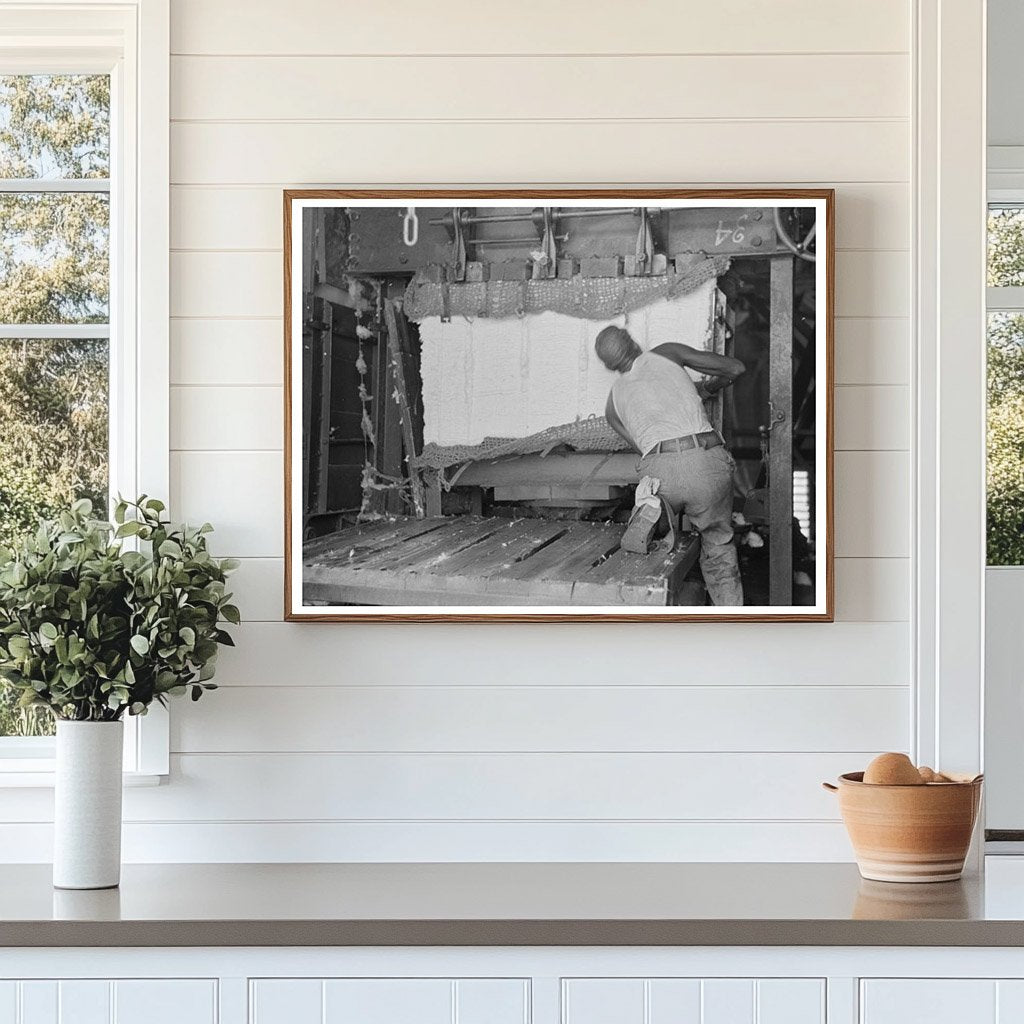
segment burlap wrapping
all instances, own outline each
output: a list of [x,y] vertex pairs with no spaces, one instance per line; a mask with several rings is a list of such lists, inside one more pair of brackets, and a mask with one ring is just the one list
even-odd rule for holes
[[662,276],[588,278],[577,275],[569,279],[544,279],[520,281],[497,280],[475,283],[435,283],[419,273],[409,282],[402,307],[407,317],[417,321],[432,316],[453,315],[469,317],[507,318],[537,312],[552,311],[584,319],[607,320],[657,301],[692,291],[707,280],[721,276],[729,267],[729,258],[724,256],[708,257],[695,254],[687,264],[680,257],[674,261],[676,269]]
[[480,461],[509,455],[538,453],[562,445],[577,451],[596,451],[607,452],[628,450],[629,446],[623,440],[610,426],[604,416],[592,416],[575,422],[552,427],[523,438],[507,438],[487,437],[478,445],[442,446],[428,443],[415,463],[419,468],[441,469],[471,461]]

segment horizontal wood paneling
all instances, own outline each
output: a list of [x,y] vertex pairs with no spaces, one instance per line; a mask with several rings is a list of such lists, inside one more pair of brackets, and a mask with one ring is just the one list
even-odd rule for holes
[[[837,821],[623,822],[594,821],[488,822],[407,822],[323,821],[199,822],[155,821],[126,823],[123,832],[123,852],[126,862],[156,863],[337,862],[433,861],[441,862],[510,861],[702,861],[744,862],[769,860],[813,862],[850,860],[850,845],[843,825]],[[51,861],[53,826],[47,822],[0,824],[0,864]]]
[[784,17],[775,9],[766,11],[762,0],[721,0],[713,5],[681,6],[673,0],[653,0],[626,11],[612,0],[566,0],[554,6],[544,0],[524,0],[513,9],[489,10],[487,18],[471,0],[447,0],[427,6],[412,0],[393,0],[381,5],[339,5],[328,0],[296,0],[284,6],[277,0],[250,0],[241,17],[236,0],[174,0],[171,23],[172,53],[352,54],[657,53],[674,52],[725,53],[907,51],[910,38],[909,7],[886,0],[859,0],[855,3],[822,5],[819,0],[788,0]]
[[835,564],[836,596],[836,621],[864,622],[873,621],[904,621],[910,619],[910,602],[911,564],[908,558],[837,558]]
[[172,387],[170,393],[171,435],[171,449],[196,450],[283,450],[283,395],[280,387],[232,386],[203,386],[199,387]]
[[[168,821],[243,822],[276,821],[490,821],[513,820],[729,821],[838,820],[835,797],[821,789],[819,782],[865,765],[876,752],[859,750],[852,752],[800,753],[390,753],[172,754],[170,786],[126,788],[124,798],[125,822]],[[53,791],[14,788],[4,816],[8,821],[40,822],[53,820]]]
[[603,118],[633,119],[670,118],[727,119],[787,116],[819,119],[905,117],[909,101],[909,67],[905,56],[888,54],[814,55],[588,56],[477,56],[409,57],[405,56],[285,57],[175,57],[171,67],[171,115],[173,120],[290,120],[300,106],[303,120],[392,120],[435,119],[442,110],[446,119],[516,119],[590,118],[596,109]]
[[171,757],[175,786],[125,791],[125,820],[361,820],[588,819],[833,819],[838,813],[834,796],[822,790],[818,782],[867,763],[873,752],[851,753],[739,753],[455,754],[451,753],[222,755],[186,754]]
[[[681,6],[671,0],[635,5],[627,17],[607,0],[532,1],[486,15],[463,0],[354,5],[324,0],[173,0],[172,165],[172,504],[176,516],[215,522],[214,550],[246,557],[232,584],[246,619],[218,664],[220,690],[172,713],[175,753],[170,785],[127,792],[124,854],[128,860],[849,859],[849,842],[820,780],[863,766],[873,749],[905,747],[910,733],[910,384],[910,3],[792,1],[783,16],[760,0]],[[836,381],[836,479],[836,625],[329,626],[280,623],[283,554],[281,188],[363,182],[379,185],[657,183],[836,186],[837,196]],[[52,793],[11,789],[0,806],[0,861],[50,857]]]
[[696,682],[711,685],[720,680],[747,685],[875,685],[906,686],[910,677],[910,632],[905,623],[839,623],[823,627],[813,623],[731,624],[723,623],[685,623],[667,639],[665,625],[643,623],[503,626],[499,624],[437,625],[380,624],[367,626],[281,623],[246,623],[233,630],[239,647],[220,652],[217,679],[220,683],[279,687],[300,684],[358,685],[367,682],[425,685],[469,684],[483,686],[520,685],[687,685]]
[[367,182],[420,184],[436,182],[523,182],[608,183],[673,181],[748,184],[805,180],[904,182],[909,178],[908,124],[901,121],[742,121],[722,122],[667,121],[438,122],[353,123],[175,123],[171,129],[171,183],[262,184],[289,182],[293,185]]
[[910,457],[908,453],[894,452],[846,452],[835,455],[835,548],[837,554],[852,557],[880,557],[903,558],[910,556],[911,494],[910,485]]
[[[171,244],[173,249],[272,249],[280,251],[282,243],[282,186],[256,186],[176,185],[171,191]],[[905,183],[853,183],[842,186],[836,197],[837,247],[859,249],[906,249],[909,245],[909,189]],[[804,182],[793,187],[831,187],[832,182]]]
[[891,450],[904,451],[910,448],[911,393],[909,387],[900,385],[887,386],[838,386],[834,392],[835,407],[835,449],[843,451]]
[[235,595],[245,621],[281,623],[284,612],[284,558],[246,558],[241,560],[240,568],[229,577],[229,589]]
[[909,384],[912,346],[909,320],[902,318],[851,317],[837,319],[835,325],[835,375],[837,384],[871,384],[888,385]]
[[[283,450],[283,396],[280,388],[259,386],[206,386],[171,388],[171,448],[177,450]],[[909,446],[909,389],[905,387],[879,387],[847,386],[837,389],[835,398],[836,450],[907,450]]]
[[907,317],[910,313],[910,254],[905,251],[884,251],[852,250],[837,252],[835,260],[835,313],[841,317]]
[[212,548],[222,554],[233,553],[256,556],[283,556],[283,456],[281,452],[221,452],[214,453],[171,453],[171,509],[176,517],[193,523],[212,522],[217,528],[211,539]]
[[[401,686],[293,687],[287,695],[288,712],[281,715],[281,690],[265,687],[223,687],[199,703],[180,706],[173,719],[172,752],[502,752],[616,752],[841,751],[898,748],[908,733],[909,692],[898,687],[736,687],[721,681],[705,686],[665,686],[547,687]],[[720,723],[713,734],[707,730],[708,721]],[[779,706],[787,708],[784,717],[775,714]]]
[[[283,557],[283,456],[276,452],[187,451],[171,453],[171,488],[174,513],[184,519],[214,522],[219,527],[213,543],[218,552],[243,557]],[[836,452],[835,555],[842,557],[909,557],[910,460],[906,452]]]
[[[231,251],[227,252],[189,251],[172,253],[171,314],[175,316],[232,318],[246,316],[279,317],[283,316],[282,259],[277,252]],[[836,313],[843,317],[906,317],[909,313],[909,289],[910,257],[907,251],[881,251],[849,250],[836,253]]]
[[171,271],[170,307],[172,316],[207,317],[283,317],[283,262],[280,254],[268,252],[233,251],[229,252],[204,252],[170,253]]
[[[909,616],[910,561],[902,558],[838,558],[835,565],[837,601],[836,618],[842,622],[876,622],[905,621]],[[235,594],[244,620],[248,622],[279,622],[283,614],[283,558],[244,558],[239,570],[231,579],[231,589]]]
[[170,385],[281,385],[283,381],[284,342],[281,319],[250,319],[224,320],[180,319],[170,321]]

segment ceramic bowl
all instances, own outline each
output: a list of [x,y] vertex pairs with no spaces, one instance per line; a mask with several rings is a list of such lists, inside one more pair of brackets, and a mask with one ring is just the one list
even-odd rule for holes
[[838,794],[840,811],[854,850],[860,873],[864,878],[877,881],[923,883],[955,880],[960,877],[976,822],[981,799],[982,777],[962,777],[961,781],[915,785],[876,785],[863,783],[863,772],[841,774],[838,786],[826,783],[825,788]]

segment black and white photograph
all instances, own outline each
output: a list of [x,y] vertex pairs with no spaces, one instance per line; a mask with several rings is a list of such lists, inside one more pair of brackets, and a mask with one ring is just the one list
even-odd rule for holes
[[285,192],[287,417],[286,464],[287,617],[319,619],[831,619],[831,401],[832,191],[480,192]]

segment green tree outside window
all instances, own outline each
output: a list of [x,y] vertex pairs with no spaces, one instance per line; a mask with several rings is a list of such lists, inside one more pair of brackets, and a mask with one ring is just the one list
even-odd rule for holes
[[[990,312],[988,319],[987,416],[987,561],[989,565],[1024,565],[1024,312]],[[1007,207],[990,209],[988,224],[988,284],[990,288],[1024,287],[1024,208]]]
[[[101,516],[107,511],[109,342],[97,329],[98,338],[61,338],[59,329],[67,325],[105,325],[109,317],[109,194],[102,180],[110,176],[110,84],[108,76],[74,75],[0,75],[0,179],[18,180],[17,190],[0,192],[0,325],[53,326],[46,338],[37,330],[20,337],[10,327],[0,341],[0,544],[5,544],[78,498],[88,498]],[[49,717],[17,709],[15,696],[0,684],[0,735],[41,735],[53,730]],[[63,181],[59,192],[34,183]]]

